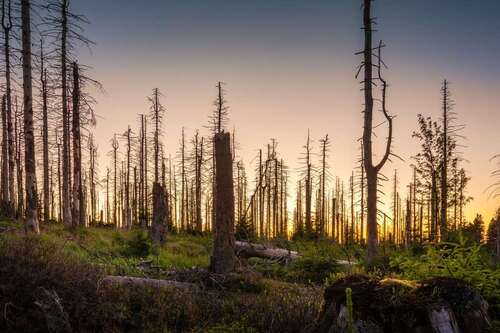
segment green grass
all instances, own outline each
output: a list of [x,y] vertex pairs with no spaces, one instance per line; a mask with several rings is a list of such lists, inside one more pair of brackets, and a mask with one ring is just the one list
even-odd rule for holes
[[[136,267],[141,262],[150,261],[161,270],[170,270],[197,267],[206,268],[209,264],[209,256],[211,252],[211,238],[207,236],[194,236],[186,234],[169,235],[166,244],[160,248],[153,246],[148,239],[146,231],[135,229],[128,231],[105,228],[93,228],[79,229],[74,232],[68,231],[61,224],[51,223],[42,225],[41,236],[42,241],[52,243],[62,250],[70,253],[85,261],[93,263],[103,267],[111,274],[141,276],[145,274]],[[19,228],[19,233],[23,232],[21,226],[13,222],[2,220],[0,226],[4,227]],[[16,237],[15,233],[4,233],[0,237]]]

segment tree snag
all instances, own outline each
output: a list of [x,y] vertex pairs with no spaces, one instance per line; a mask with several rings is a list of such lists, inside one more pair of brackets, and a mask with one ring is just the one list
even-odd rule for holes
[[216,165],[216,195],[214,201],[215,214],[214,233],[214,244],[213,253],[211,259],[210,270],[214,273],[222,274],[230,272],[234,270],[236,263],[236,258],[234,248],[235,241],[234,236],[234,196],[233,185],[232,156],[230,146],[231,142],[229,133],[222,132],[216,133],[214,137]]

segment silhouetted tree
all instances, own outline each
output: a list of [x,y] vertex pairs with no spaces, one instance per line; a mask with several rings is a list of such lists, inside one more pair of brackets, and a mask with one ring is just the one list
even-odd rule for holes
[[374,80],[373,73],[373,64],[372,25],[374,20],[371,16],[371,4],[372,0],[364,0],[363,17],[364,41],[364,51],[362,52],[364,60],[361,66],[364,70],[363,88],[364,92],[365,107],[364,112],[363,143],[364,161],[367,183],[367,263],[372,264],[375,258],[377,251],[378,234],[377,221],[378,175],[380,171],[385,164],[391,154],[392,132],[392,118],[388,113],[386,107],[386,98],[387,84],[381,75],[381,68],[383,65],[381,58],[381,52],[382,44],[375,48],[378,52],[377,59],[378,79],[381,84],[381,101],[383,114],[388,124],[388,135],[384,155],[378,164],[373,164],[373,149],[372,145],[373,127],[373,108],[374,104],[373,91]]

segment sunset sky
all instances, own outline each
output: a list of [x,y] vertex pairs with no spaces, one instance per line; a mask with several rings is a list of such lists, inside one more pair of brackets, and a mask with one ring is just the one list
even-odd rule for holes
[[[141,1],[107,0],[72,0],[74,10],[87,16],[92,23],[86,28],[86,35],[96,43],[91,52],[85,49],[80,51],[80,61],[93,67],[93,76],[104,84],[105,94],[97,95],[99,119],[96,134],[102,158],[101,171],[105,170],[109,140],[114,133],[122,133],[128,125],[137,126],[138,114],[147,112],[149,107],[146,98],[156,86],[165,94],[162,101],[167,110],[164,142],[169,153],[175,155],[183,125],[190,137],[197,128],[204,132],[216,93],[216,81],[224,81],[230,109],[231,127],[235,126],[240,155],[248,168],[257,151],[274,138],[279,142],[279,151],[295,174],[309,127],[318,153],[318,140],[328,133],[332,141],[331,161],[332,173],[347,181],[356,162],[361,131],[363,101],[359,83],[354,77],[360,58],[353,54],[362,48],[361,1],[355,0],[197,0],[145,0]],[[384,58],[389,68],[384,74],[389,83],[388,108],[395,116],[395,152],[405,160],[386,165],[382,172],[389,177],[396,167],[402,176],[401,186],[409,181],[411,156],[418,152],[418,143],[412,136],[418,113],[440,117],[440,85],[444,78],[449,80],[459,124],[466,124],[463,154],[468,161],[464,166],[472,177],[469,192],[474,198],[468,209],[469,218],[479,211],[489,220],[499,202],[489,198],[485,190],[493,181],[490,174],[494,166],[489,160],[495,154],[500,153],[500,120],[498,107],[500,103],[500,21],[498,17],[500,2],[496,0],[471,1],[467,0],[376,0],[373,13],[378,19],[378,31],[375,37],[385,42]],[[386,134],[382,127],[377,130],[379,145]]]

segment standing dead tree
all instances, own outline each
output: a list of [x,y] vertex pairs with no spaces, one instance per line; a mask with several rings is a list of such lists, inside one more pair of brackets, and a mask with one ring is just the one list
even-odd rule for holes
[[327,219],[327,207],[328,201],[326,197],[326,188],[328,184],[329,176],[328,153],[329,155],[330,141],[327,133],[324,138],[320,140],[321,156],[320,186],[320,198],[319,196],[320,208],[318,226],[317,232],[319,236],[324,237],[325,235],[325,227]]
[[82,184],[82,172],[81,145],[80,122],[80,99],[81,95],[80,88],[80,77],[78,64],[73,61],[73,81],[72,102],[73,100],[72,111],[73,116],[72,125],[73,153],[73,191],[72,200],[73,198],[72,210],[73,228],[85,225],[85,217]]
[[159,182],[160,155],[160,138],[162,134],[162,128],[165,109],[161,103],[159,99],[161,97],[161,93],[158,88],[154,88],[153,91],[152,96],[148,97],[149,102],[151,103],[150,112],[150,117],[154,127],[153,130],[153,137],[154,141],[153,145],[154,153],[154,182]]
[[313,191],[312,189],[313,181],[312,181],[314,170],[312,163],[312,145],[309,130],[308,131],[307,140],[305,145],[303,146],[304,150],[301,159],[303,164],[301,168],[301,177],[304,183],[305,201],[305,218],[304,222],[305,226],[305,233],[308,238],[313,234],[312,211],[312,195]]
[[7,216],[13,216],[14,210],[15,196],[14,181],[15,177],[14,170],[15,166],[13,122],[12,107],[12,85],[11,74],[12,70],[11,59],[11,31],[13,27],[12,12],[11,0],[8,0],[7,5],[5,0],[2,0],[2,17],[1,22],[4,34],[4,38],[3,42],[5,62],[5,88],[6,92],[5,97],[5,106],[7,126],[7,141],[8,165],[6,170],[8,181],[8,194],[6,210]]
[[31,58],[32,54],[31,47],[31,22],[30,13],[31,9],[29,0],[22,0],[21,4],[22,26],[22,53],[23,75],[24,114],[25,159],[26,173],[26,180],[25,184],[26,198],[25,229],[28,231],[38,233],[40,232],[39,227],[37,209],[37,189],[36,172],[35,149],[35,144],[33,128],[32,83],[32,71]]
[[235,269],[236,263],[236,257],[234,249],[234,190],[233,185],[232,162],[231,145],[230,134],[222,132],[216,134],[214,138],[216,163],[216,195],[214,204],[215,208],[214,239],[214,245],[210,268],[212,272],[219,274],[229,273]]
[[[71,111],[69,106],[68,95],[70,91],[70,86],[68,83],[69,73],[71,73],[72,63],[76,60],[74,54],[76,45],[79,44],[89,47],[94,43],[83,35],[83,25],[90,23],[85,17],[75,13],[70,10],[70,0],[50,0],[42,6],[46,11],[42,27],[42,34],[47,38],[52,40],[51,45],[55,46],[51,52],[58,63],[54,65],[54,69],[60,79],[55,88],[60,89],[60,105],[58,106],[62,112],[62,125],[63,129],[62,140],[62,203],[63,221],[66,227],[72,227],[74,219],[76,222],[81,217],[72,217],[71,158],[71,135],[70,131]],[[84,102],[83,93],[80,98],[80,103],[89,106],[89,101]],[[84,77],[80,74],[80,78],[84,81]],[[85,81],[89,79],[85,77]]]
[[[372,44],[372,38],[374,18],[371,15],[371,4],[372,0],[364,0],[363,15],[364,45],[364,50],[357,54],[363,54],[364,59],[358,71],[358,74],[363,68],[364,72],[363,84],[365,108],[363,112],[364,116],[364,122],[362,142],[363,142],[363,157],[366,175],[367,185],[367,260],[368,264],[372,264],[376,256],[378,243],[377,207],[378,195],[378,174],[389,158],[391,154],[391,149],[393,125],[393,117],[389,115],[386,106],[387,82],[381,77],[381,68],[384,64],[381,59],[381,54],[382,42],[375,49]],[[373,144],[372,140],[374,127],[373,122],[374,115],[373,114],[374,103],[373,88],[375,79],[373,73],[373,68],[377,68],[378,78],[381,84],[381,100],[382,112],[388,124],[388,133],[385,152],[378,164],[374,164],[373,159]],[[377,64],[373,64],[374,50],[379,51],[376,56],[378,60]]]

